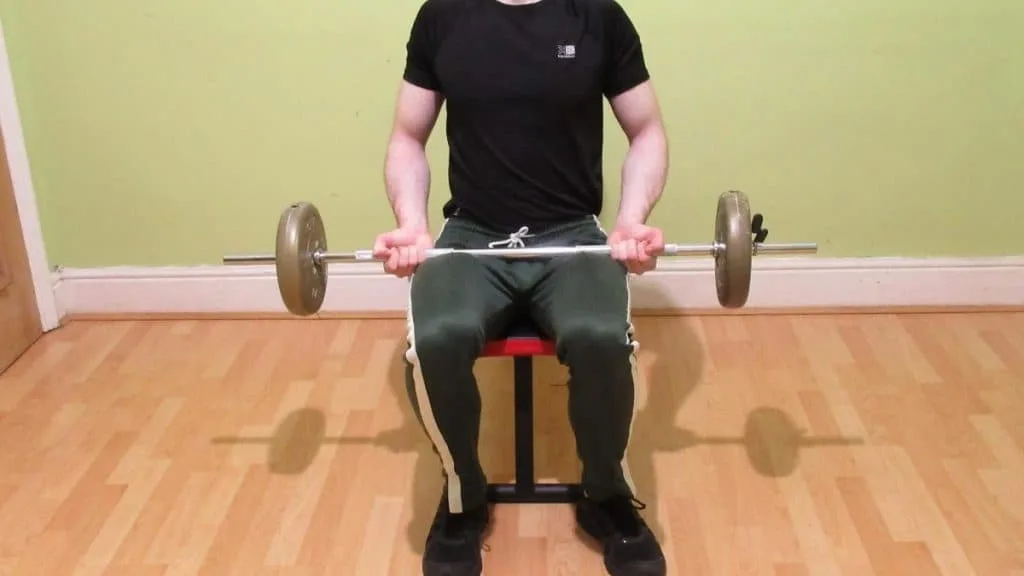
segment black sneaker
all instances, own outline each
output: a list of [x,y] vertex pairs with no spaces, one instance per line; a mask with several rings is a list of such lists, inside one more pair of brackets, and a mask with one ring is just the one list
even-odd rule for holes
[[489,510],[487,505],[458,514],[450,514],[447,499],[443,496],[427,537],[422,565],[424,576],[479,576],[482,572],[482,536],[489,522]]
[[601,502],[584,498],[576,506],[576,520],[583,531],[602,544],[605,566],[611,576],[663,576],[667,573],[666,563],[662,550],[654,535],[636,510],[645,508],[643,504],[625,496],[616,496]]

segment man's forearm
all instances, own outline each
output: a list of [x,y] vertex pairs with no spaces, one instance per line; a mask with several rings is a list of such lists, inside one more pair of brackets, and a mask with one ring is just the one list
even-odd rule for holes
[[392,137],[387,150],[385,165],[385,179],[387,193],[398,227],[427,231],[429,227],[427,211],[430,183],[430,170],[423,144],[413,138],[397,135]]
[[667,138],[663,127],[659,122],[646,128],[634,137],[630,143],[622,171],[622,191],[617,221],[617,225],[632,225],[645,223],[661,196],[666,182],[668,166],[668,150]]

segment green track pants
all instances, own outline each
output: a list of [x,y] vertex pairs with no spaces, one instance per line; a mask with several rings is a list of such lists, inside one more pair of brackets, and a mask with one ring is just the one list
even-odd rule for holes
[[[415,412],[441,461],[446,480],[449,509],[455,513],[485,504],[487,481],[477,454],[482,402],[472,368],[487,341],[501,336],[510,324],[527,315],[556,344],[558,360],[569,369],[569,416],[582,466],[582,485],[588,497],[600,500],[615,494],[635,494],[624,458],[635,413],[635,343],[630,319],[628,278],[624,266],[605,255],[584,254],[533,259],[505,259],[454,254],[427,259],[412,277],[408,316],[407,387]],[[437,240],[437,248],[474,249],[519,242],[529,246],[604,244],[608,240],[596,218],[585,218],[522,237],[494,232],[458,215],[448,220]]]

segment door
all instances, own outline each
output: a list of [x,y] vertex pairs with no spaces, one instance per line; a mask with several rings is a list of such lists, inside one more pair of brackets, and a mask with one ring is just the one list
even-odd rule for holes
[[5,370],[43,334],[34,292],[30,270],[8,166],[5,147],[0,133],[0,373]]

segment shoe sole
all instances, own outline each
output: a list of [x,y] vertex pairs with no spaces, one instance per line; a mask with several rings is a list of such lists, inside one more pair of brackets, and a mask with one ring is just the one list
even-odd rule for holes
[[454,567],[444,564],[435,563],[427,561],[422,566],[424,576],[480,576],[482,573],[482,564],[476,563],[470,566],[462,565]]
[[[610,576],[665,576],[667,573],[667,567],[664,560],[658,560],[642,562],[632,565],[628,568],[616,570],[609,565],[606,558],[604,565],[607,571]],[[577,512],[576,517],[577,523],[587,535],[596,542],[601,545],[603,550],[608,547],[605,543],[606,537],[602,536],[598,527],[586,522]]]

